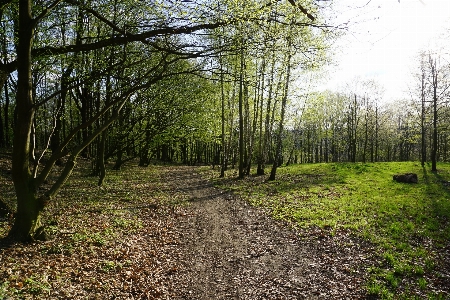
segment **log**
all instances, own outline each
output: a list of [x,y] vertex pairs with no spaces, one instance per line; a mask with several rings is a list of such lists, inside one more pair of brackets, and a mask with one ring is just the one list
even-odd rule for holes
[[418,178],[417,174],[413,173],[408,173],[404,174],[397,174],[393,176],[393,180],[398,182],[405,183],[418,183]]

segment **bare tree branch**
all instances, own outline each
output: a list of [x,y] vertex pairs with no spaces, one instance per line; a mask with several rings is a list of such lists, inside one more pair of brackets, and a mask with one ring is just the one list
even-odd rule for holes
[[314,15],[313,17],[301,4],[296,4],[294,0],[288,0],[294,7],[298,6],[298,7],[302,13],[306,15],[311,21],[315,21]]

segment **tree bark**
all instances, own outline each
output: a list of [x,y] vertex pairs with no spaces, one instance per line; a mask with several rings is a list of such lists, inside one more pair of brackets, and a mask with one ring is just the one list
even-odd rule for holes
[[438,76],[437,63],[436,59],[433,59],[430,54],[429,61],[431,69],[432,82],[433,96],[433,125],[432,146],[431,155],[432,167],[431,172],[437,172],[437,157],[438,135],[437,124],[438,120],[437,107],[438,95],[437,97],[438,81]]
[[221,54],[219,58],[220,60],[220,68],[221,73],[220,73],[221,95],[221,141],[222,145],[221,158],[221,165],[220,178],[223,178],[225,175],[226,166],[227,160],[226,162],[225,139],[225,104],[224,83],[223,62],[222,56]]
[[426,104],[425,93],[425,71],[422,64],[421,83],[421,166],[423,167],[425,166],[426,158],[426,130],[425,125],[426,109],[425,102]]
[[269,180],[275,180],[276,176],[277,167],[282,155],[282,137],[285,113],[289,89],[290,76],[291,66],[291,56],[292,58],[291,50],[292,41],[289,37],[288,44],[287,71],[286,75],[286,79],[282,101],[281,106],[281,113],[279,126],[278,131],[276,150],[274,159],[270,175]]
[[44,202],[37,198],[37,192],[33,177],[31,176],[29,160],[30,154],[30,140],[31,132],[35,110],[32,103],[31,49],[34,35],[33,20],[31,16],[31,0],[19,1],[19,27],[18,31],[17,60],[17,86],[16,109],[17,119],[21,121],[15,124],[13,144],[12,169],[12,177],[17,197],[17,211],[14,223],[8,235],[11,239],[22,241],[33,239],[37,236],[41,224],[39,216],[44,207]]
[[266,163],[269,150],[270,137],[271,131],[271,123],[270,121],[271,109],[276,109],[275,108],[275,104],[273,108],[272,108],[273,88],[274,79],[275,71],[275,64],[276,60],[275,53],[274,49],[272,53],[272,58],[270,76],[268,84],[269,88],[268,96],[266,108],[265,123],[265,128],[263,142],[262,152],[263,154],[260,169],[259,175],[264,175],[265,171],[265,163]]
[[[4,126],[1,109],[0,108],[0,147],[4,147],[6,143],[5,144],[4,131]],[[4,78],[2,78],[2,73],[0,73],[0,87],[3,86],[2,83],[4,80]],[[1,87],[0,89],[0,94],[1,92]],[[1,105],[0,107],[1,108]]]
[[9,127],[10,129],[9,122],[9,109],[10,101],[7,83],[7,77],[5,77],[4,88],[5,99],[4,114],[4,136],[5,146],[9,147],[11,142],[10,140]]
[[265,78],[265,69],[266,61],[264,57],[263,60],[261,70],[261,76],[260,97],[260,108],[259,129],[259,139],[258,152],[258,156],[257,175],[264,175],[265,171],[263,166],[264,162],[263,141],[263,112],[264,100]]
[[241,43],[240,67],[239,88],[239,105],[238,103],[239,109],[239,172],[238,176],[241,180],[244,176],[244,127],[243,104],[243,85],[244,59],[243,42],[242,38]]
[[101,135],[101,137],[99,147],[97,150],[98,151],[97,160],[98,158],[99,173],[99,177],[98,186],[102,186],[103,185],[106,174],[105,161],[105,153],[107,134],[107,130],[104,130]]

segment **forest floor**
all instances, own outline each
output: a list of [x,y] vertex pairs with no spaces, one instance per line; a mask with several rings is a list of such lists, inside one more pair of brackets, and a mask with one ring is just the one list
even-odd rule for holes
[[[200,173],[198,167],[184,166],[151,166],[147,168],[128,166],[121,171],[109,171],[104,187],[96,187],[96,177],[87,176],[88,161],[82,161],[57,198],[44,214],[52,239],[48,241],[25,244],[12,244],[5,240],[0,242],[0,299],[369,299],[367,292],[368,267],[378,264],[379,257],[374,246],[346,230],[331,231],[318,226],[305,229],[293,228],[290,223],[274,220],[267,210],[253,206],[234,193],[217,188]],[[14,191],[10,176],[10,160],[0,159],[0,193],[11,207],[14,201]],[[0,238],[6,235],[12,223],[11,215],[0,216]]]

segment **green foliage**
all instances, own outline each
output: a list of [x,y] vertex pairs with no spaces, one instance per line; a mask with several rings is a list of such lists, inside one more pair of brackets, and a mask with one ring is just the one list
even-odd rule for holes
[[118,269],[122,268],[122,264],[118,263],[117,263],[114,261],[103,260],[100,264],[100,267],[102,271],[106,272],[110,272],[115,270]]
[[119,217],[118,218],[114,218],[113,223],[114,227],[117,227],[128,231],[129,232],[133,232],[143,227],[142,223],[139,219],[135,218],[130,218],[132,219],[127,218]]
[[41,280],[35,277],[32,276],[24,280],[24,289],[28,292],[32,294],[38,295],[50,291],[50,287],[51,287],[48,283]]
[[[224,179],[214,179],[218,186],[234,191],[247,199],[254,205],[269,208],[274,218],[290,221],[297,226],[306,228],[316,226],[332,232],[338,230],[350,230],[375,245],[379,250],[381,264],[370,269],[371,279],[367,286],[369,293],[388,299],[410,284],[402,278],[413,278],[419,276],[418,282],[421,289],[426,289],[427,283],[422,277],[432,273],[436,264],[434,250],[443,245],[450,239],[450,189],[441,182],[450,180],[450,164],[438,164],[439,173],[431,173],[414,162],[392,163],[338,163],[293,165],[279,169],[279,179],[273,182],[262,182],[256,178],[239,181],[230,178],[231,174]],[[397,183],[391,179],[395,173],[417,172],[419,179],[419,184],[409,184]]]
[[[25,299],[25,295],[32,295],[33,298],[36,297],[40,298],[44,295],[49,293],[51,289],[51,286],[45,278],[41,278],[33,275],[22,280],[16,279],[18,280],[14,286],[11,285],[11,282],[5,280],[0,286],[0,299],[11,299],[7,296],[12,296],[19,299]],[[10,278],[14,280],[14,276]]]
[[418,283],[419,287],[421,290],[425,290],[427,286],[427,281],[422,277],[418,279]]
[[8,281],[2,281],[2,283],[0,285],[0,299],[2,299],[6,298],[6,293],[9,285]]

